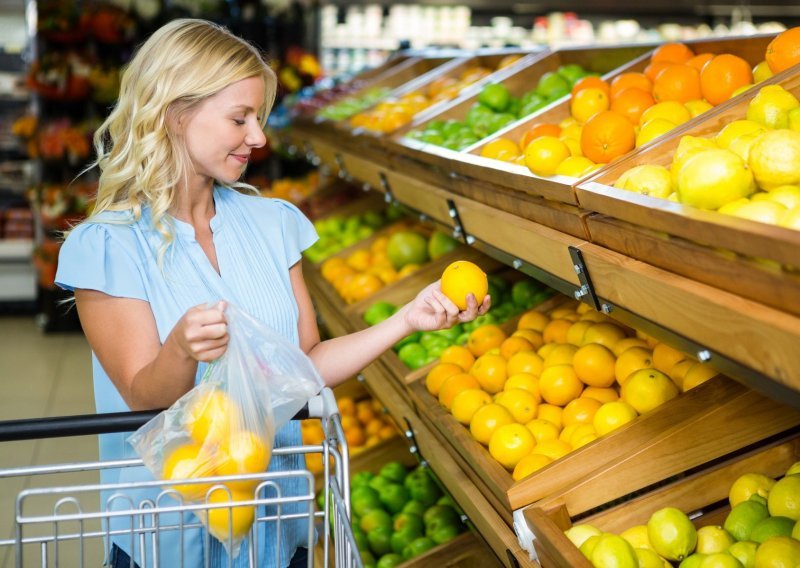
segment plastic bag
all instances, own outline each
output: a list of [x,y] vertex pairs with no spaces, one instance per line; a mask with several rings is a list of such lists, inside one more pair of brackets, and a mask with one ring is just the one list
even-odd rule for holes
[[[266,472],[269,463],[276,431],[288,422],[324,384],[310,360],[300,349],[238,308],[228,305],[225,311],[230,339],[226,353],[210,364],[200,383],[170,407],[136,431],[128,440],[156,479],[190,481],[167,486],[177,498],[185,502],[203,502],[218,503],[253,499],[258,480],[238,480],[227,482],[224,487],[202,482],[204,477]],[[240,506],[211,509],[200,516],[211,534],[225,545],[229,554],[235,557],[254,520],[254,507]]]

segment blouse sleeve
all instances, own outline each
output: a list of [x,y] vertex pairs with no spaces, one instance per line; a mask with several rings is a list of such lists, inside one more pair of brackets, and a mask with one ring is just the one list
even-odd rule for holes
[[65,290],[88,289],[99,291],[112,296],[144,300],[148,301],[143,277],[134,257],[107,226],[96,223],[84,223],[71,231],[60,250],[55,283]]
[[287,265],[291,267],[300,260],[302,252],[315,243],[319,238],[313,225],[309,219],[294,205],[285,201],[277,200],[280,206],[285,254]]

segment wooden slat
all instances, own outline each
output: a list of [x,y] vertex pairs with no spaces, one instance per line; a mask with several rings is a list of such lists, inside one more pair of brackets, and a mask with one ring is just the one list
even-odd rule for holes
[[567,527],[559,527],[549,516],[546,512],[539,508],[532,506],[524,510],[524,516],[535,537],[534,546],[539,554],[541,563],[543,568],[560,568],[564,567],[577,568],[592,568],[592,564],[588,560],[569,540],[563,532]]
[[794,390],[800,389],[800,319],[789,314],[685,278],[592,244],[587,244],[580,247],[599,296],[644,318],[693,340]]
[[447,200],[451,195],[443,185],[430,183],[414,175],[409,175],[400,170],[394,170],[386,174],[388,184],[396,199],[425,214],[437,221],[446,225],[452,225],[447,206]]
[[711,249],[677,237],[673,237],[603,215],[590,215],[586,220],[591,242],[689,278],[759,302],[780,310],[800,314],[800,274],[775,269],[731,253]]

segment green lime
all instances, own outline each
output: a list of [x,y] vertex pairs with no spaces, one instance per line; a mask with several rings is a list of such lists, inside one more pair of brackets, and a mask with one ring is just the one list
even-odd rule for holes
[[461,524],[460,515],[451,507],[447,505],[434,505],[427,510],[423,516],[423,520],[426,528],[426,533],[429,531],[434,531],[438,528],[445,525],[457,525]]
[[391,546],[394,553],[398,554],[402,554],[403,550],[412,542],[423,535],[422,533],[409,529],[405,529],[403,530],[396,531],[392,534],[391,541]]
[[426,476],[415,478],[410,483],[406,477],[405,487],[410,490],[411,498],[427,506],[434,505],[442,494],[439,488],[433,480]]
[[405,512],[400,512],[394,516],[393,523],[393,527],[395,531],[410,531],[419,533],[418,536],[423,534],[425,525],[422,516],[415,513]]
[[435,231],[431,236],[428,242],[428,253],[431,259],[435,260],[460,246],[460,243],[451,236],[440,231]]
[[393,347],[394,350],[399,352],[405,345],[418,343],[419,339],[421,336],[421,332],[415,331],[413,333],[396,343]]
[[379,527],[383,527],[391,529],[392,523],[391,515],[382,509],[374,509],[362,516],[360,523],[360,527],[367,535],[375,529]]
[[800,521],[797,521],[793,529],[792,534],[791,536],[797,540],[800,541]]
[[434,348],[442,345],[449,346],[449,342],[447,338],[441,336],[433,332],[423,332],[422,336],[419,343],[425,348],[427,352]]
[[351,504],[353,512],[361,517],[368,512],[375,509],[382,509],[383,507],[379,497],[379,493],[370,487],[366,486],[361,486],[354,488],[351,492]]
[[536,294],[540,291],[540,287],[530,280],[523,280],[515,283],[512,287],[511,294],[513,303],[523,308],[531,307]]
[[766,505],[752,500],[748,500],[735,505],[726,518],[723,527],[738,541],[750,540],[750,535],[754,527],[761,521],[767,518],[769,515]]
[[404,559],[407,560],[420,555],[435,547],[436,543],[431,539],[427,537],[419,537],[407,545],[403,550],[402,554]]
[[394,483],[391,479],[378,475],[369,480],[369,487],[377,492],[379,496],[381,491],[387,486]]
[[426,506],[418,501],[411,499],[403,508],[401,513],[409,513],[417,515],[421,517],[425,512],[427,508]]
[[443,525],[434,530],[430,534],[430,538],[437,544],[443,544],[457,537],[463,530],[460,525]]
[[360,555],[364,568],[371,567],[376,567],[376,561],[372,553],[368,550],[359,546]]
[[387,319],[396,312],[397,307],[390,303],[383,301],[379,301],[368,308],[363,317],[364,321],[371,326],[381,322]]
[[401,555],[394,553],[390,553],[381,557],[378,562],[376,568],[393,568],[403,563],[405,560]]
[[479,103],[476,103],[468,112],[465,118],[465,123],[470,126],[474,126],[479,120],[483,120],[494,115],[494,111],[489,107]]
[[545,99],[552,100],[558,93],[569,92],[571,87],[569,81],[556,72],[546,72],[540,79],[536,90],[539,95]]
[[557,69],[557,73],[566,79],[570,85],[574,85],[579,80],[588,74],[584,68],[577,64],[568,64],[562,66]]
[[755,525],[748,539],[760,544],[771,538],[780,536],[791,537],[792,531],[795,525],[795,521],[786,517],[774,516],[762,520]]
[[407,474],[407,469],[403,464],[397,461],[387,462],[380,470],[379,473],[380,476],[388,479],[396,483],[403,483]]
[[746,568],[754,568],[755,562],[755,556],[758,546],[755,542],[749,541],[742,541],[734,544],[728,548],[727,552],[739,560],[742,565]]
[[369,547],[374,554],[379,557],[392,551],[391,540],[393,531],[392,531],[391,527],[379,526],[367,533],[367,538],[369,545]]
[[694,550],[697,542],[697,531],[689,518],[681,511],[675,508],[668,507],[655,512],[647,522],[648,536],[653,548],[660,556],[672,561],[681,561]]
[[351,480],[351,488],[354,489],[360,486],[368,486],[369,481],[376,475],[369,471],[362,471],[352,475]]
[[507,88],[503,84],[497,83],[485,85],[478,96],[478,102],[498,112],[504,112],[509,103],[511,95]]
[[368,541],[366,533],[360,529],[358,525],[354,524],[352,527],[354,538],[356,545],[359,550],[367,550],[369,546],[369,541]]
[[426,349],[418,343],[408,343],[398,350],[398,358],[407,366],[412,369],[416,369],[424,366],[426,360],[428,355]]
[[386,486],[379,490],[379,494],[380,500],[387,510],[393,514],[401,512],[406,503],[410,500],[410,492],[404,486],[399,483],[390,482]]
[[685,558],[679,565],[679,568],[699,568],[703,561],[707,556],[707,555],[700,553],[695,553]]

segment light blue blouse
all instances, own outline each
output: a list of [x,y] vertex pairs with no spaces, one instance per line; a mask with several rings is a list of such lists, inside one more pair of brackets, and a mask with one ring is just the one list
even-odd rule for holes
[[[60,251],[56,283],[66,290],[83,289],[97,290],[112,296],[144,300],[150,304],[162,343],[188,308],[224,299],[240,308],[298,345],[298,311],[289,277],[289,268],[301,259],[301,253],[318,239],[312,224],[296,207],[284,201],[243,194],[228,188],[214,187],[215,213],[210,223],[220,272],[216,272],[195,237],[193,226],[170,217],[176,238],[165,255],[162,268],[158,266],[157,255],[163,238],[152,226],[149,209],[144,207],[140,220],[133,222],[130,212],[106,212],[91,222],[81,224],[70,233]],[[307,524],[302,521],[281,522],[281,542],[279,560],[275,546],[261,546],[259,566],[287,566],[296,548],[307,545]],[[94,394],[97,413],[129,411],[127,406],[93,353]],[[134,450],[126,441],[127,433],[100,435],[100,459],[108,460],[136,457]],[[195,529],[184,534],[184,567],[203,566],[205,534]],[[179,566],[180,541],[175,531],[163,531],[159,542],[161,566]],[[102,484],[123,483],[153,479],[144,467],[101,472]],[[302,444],[299,423],[290,421],[276,436],[275,447]],[[304,469],[303,456],[273,456],[269,471]],[[129,536],[119,536],[112,540],[142,565],[138,539],[133,547]],[[222,546],[213,539],[209,554],[212,566],[229,566]],[[259,535],[259,543],[277,543],[275,523],[259,523],[265,532]],[[157,491],[137,490],[127,493],[136,505],[144,499],[155,499]],[[113,529],[130,527],[130,520],[119,518],[112,523]],[[308,489],[283,485],[282,490],[287,494],[304,492]],[[235,565],[246,565],[247,549],[244,545]],[[118,500],[109,508],[128,509],[131,505]],[[208,366],[200,363],[196,377],[198,382]],[[177,516],[161,518],[159,523],[176,522]],[[152,548],[147,546],[148,562],[152,563]]]

